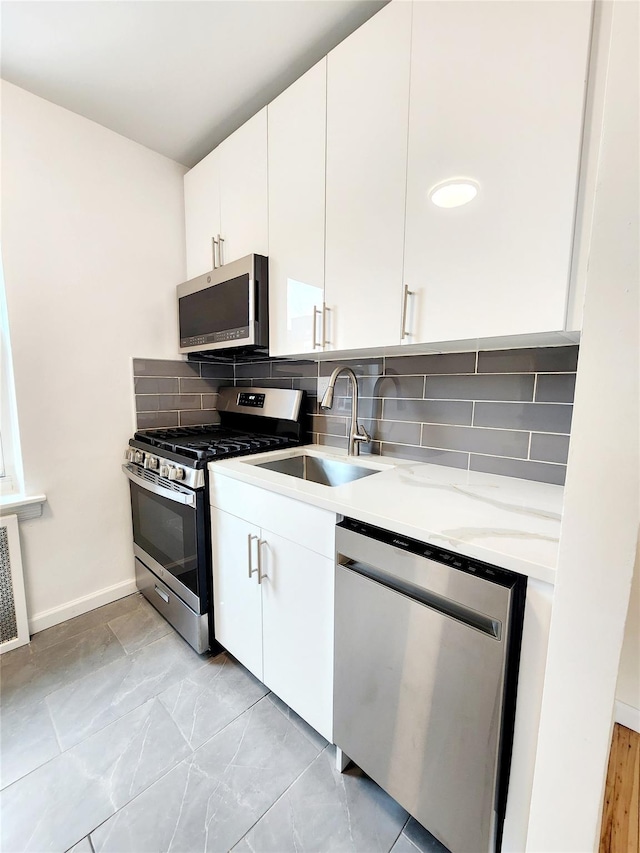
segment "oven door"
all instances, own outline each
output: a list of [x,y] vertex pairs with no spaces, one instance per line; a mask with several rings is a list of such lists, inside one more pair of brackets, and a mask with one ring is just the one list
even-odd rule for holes
[[208,606],[205,510],[205,489],[193,490],[177,486],[170,490],[139,475],[131,465],[124,465],[123,469],[130,481],[133,532],[135,556],[197,613],[205,613]]

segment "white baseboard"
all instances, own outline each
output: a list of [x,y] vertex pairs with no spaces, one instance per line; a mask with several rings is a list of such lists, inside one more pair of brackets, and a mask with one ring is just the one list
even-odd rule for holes
[[120,583],[83,597],[74,600],[64,605],[36,614],[29,619],[29,628],[30,634],[34,634],[72,618],[129,595],[137,591],[135,580],[131,579]]
[[615,702],[615,722],[635,731],[640,733],[640,709],[634,707],[617,700]]

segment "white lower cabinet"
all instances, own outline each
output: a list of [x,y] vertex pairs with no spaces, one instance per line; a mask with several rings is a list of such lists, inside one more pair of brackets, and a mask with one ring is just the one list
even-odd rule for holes
[[263,531],[262,555],[262,610],[264,683],[328,740],[332,741],[333,693],[333,644],[334,562],[329,559],[267,531]]
[[215,636],[217,640],[262,681],[262,609],[261,592],[255,573],[250,575],[250,564],[257,564],[254,556],[261,529],[228,513],[212,509],[212,520],[214,601]]
[[[216,494],[216,485],[227,479],[234,487],[228,501],[218,500],[211,510],[212,528],[215,638],[271,690],[328,740],[332,741],[333,721],[333,649],[334,567],[333,544],[328,554],[328,531],[335,526],[335,514],[223,477],[213,477],[212,503]],[[303,531],[310,523],[322,533],[304,541],[291,541],[291,531]],[[231,511],[245,513],[254,509],[251,521],[235,516]],[[255,512],[255,502],[264,501],[265,513]],[[271,521],[271,527],[285,528],[276,532],[265,525]],[[312,550],[307,545],[318,547],[323,553]]]

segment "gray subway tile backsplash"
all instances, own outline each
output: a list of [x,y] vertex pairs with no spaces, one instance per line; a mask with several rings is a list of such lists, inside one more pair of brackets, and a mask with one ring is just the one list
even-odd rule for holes
[[179,425],[179,419],[178,412],[174,411],[172,412],[143,412],[137,414],[137,425],[138,429],[153,429],[171,427],[175,427]]
[[549,374],[538,376],[536,385],[535,398],[536,402],[550,402],[573,403],[575,391],[575,384],[576,378],[575,374]]
[[[359,418],[374,440],[360,451],[552,483],[563,483],[566,469],[578,347],[567,346],[490,351],[380,357],[321,362],[279,359],[236,364],[133,359],[138,428],[216,423],[217,391],[221,385],[280,387],[305,390],[312,441],[332,447],[346,447],[351,404],[349,383],[344,376],[337,381],[332,410],[319,409],[318,385],[338,366],[351,366],[359,380]],[[171,403],[178,408],[163,409]]]
[[384,420],[368,420],[363,417],[359,419],[374,440],[396,444],[401,444],[419,446],[422,426],[418,423]]
[[347,359],[339,361],[323,361],[319,362],[319,376],[330,376],[334,369],[339,366],[344,367],[350,367],[357,376],[376,376],[384,374],[384,360],[381,356],[372,358],[352,359]]
[[531,437],[530,455],[530,459],[547,462],[559,463],[565,465],[568,457],[569,443],[569,436],[565,435],[543,434],[533,433]]
[[271,376],[275,378],[282,376],[300,378],[311,378],[316,379],[318,375],[318,367],[317,362],[307,361],[276,361],[271,362]]
[[133,368],[135,377],[149,376],[166,377],[187,377],[200,376],[200,368],[199,363],[176,360],[169,360],[147,359],[134,358],[134,363]]
[[185,410],[179,412],[179,426],[197,426],[201,425],[214,424],[219,422],[219,416],[217,410],[210,410],[203,409],[199,410]]
[[472,421],[473,403],[469,401],[460,401],[422,400],[422,401],[388,398],[384,400],[383,411],[383,419],[398,420],[404,420],[423,423],[434,423],[460,425],[471,425]]
[[159,403],[160,397],[156,394],[145,394],[143,395],[136,395],[135,399],[136,407],[136,412],[144,412],[159,411]]
[[466,451],[487,454],[526,459],[528,454],[529,444],[529,432],[471,427],[448,426],[428,424],[423,424],[422,429],[422,437],[421,444],[426,447]]
[[467,469],[469,462],[469,455],[468,453],[429,448],[417,447],[406,445],[399,445],[388,443],[382,443],[382,455],[398,458],[404,458],[424,463],[436,464],[463,469]]
[[221,386],[232,384],[234,383],[228,379],[202,378],[184,378],[179,380],[179,392],[182,394],[193,394],[216,393]]
[[174,410],[197,409],[202,409],[201,395],[195,394],[178,394],[176,395],[160,395],[159,400],[159,410]]
[[565,466],[548,464],[541,462],[519,460],[490,456],[471,454],[470,461],[470,470],[544,482],[563,486],[565,479]]
[[255,386],[269,388],[292,389],[293,379],[282,376],[277,378],[263,377],[246,378],[242,378],[236,379],[236,385],[241,385],[245,387]]
[[235,376],[233,364],[211,362],[207,363],[200,363],[200,375],[204,378],[223,379],[228,381],[224,384],[233,384]]
[[385,361],[385,373],[390,374],[409,375],[468,374],[475,373],[476,352],[465,352],[463,353],[433,354],[410,356],[389,357]]
[[308,394],[314,397],[317,395],[318,382],[317,375],[312,377],[294,377],[292,380],[292,384],[293,390],[303,390]]
[[209,393],[202,393],[202,406],[203,410],[216,410],[218,401],[218,393],[207,394]]
[[320,415],[313,415],[311,419],[311,428],[314,433],[320,433],[326,435],[331,435],[346,436],[348,420],[340,417]]
[[578,354],[578,346],[566,346],[562,347],[544,347],[520,349],[487,351],[478,353],[478,373],[503,373],[524,372],[531,373],[554,372],[575,372],[577,368]]
[[530,374],[476,375],[426,376],[425,398],[432,399],[479,400],[510,401],[532,401],[535,381],[535,375]]
[[364,397],[382,397],[413,398],[422,399],[424,395],[424,376],[387,375],[375,377],[363,377],[358,379],[359,394]]
[[565,404],[533,403],[510,403],[476,402],[475,407],[474,418],[473,422],[474,426],[494,427],[530,431],[569,434],[572,415],[572,406]]
[[235,367],[235,379],[256,378],[260,377],[265,378],[271,377],[271,362],[253,362],[242,364],[237,364]]
[[215,423],[219,420],[216,408],[218,388],[222,385],[234,385],[233,365],[212,363],[190,362],[175,360],[141,359],[133,359],[135,398],[138,430]]
[[[153,394],[165,394],[178,393],[180,380],[178,378],[154,377],[135,377],[135,393],[140,395]],[[186,382],[192,380],[182,380]]]

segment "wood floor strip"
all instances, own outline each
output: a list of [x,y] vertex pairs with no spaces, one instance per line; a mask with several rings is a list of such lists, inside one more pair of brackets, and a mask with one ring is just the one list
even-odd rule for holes
[[605,793],[600,844],[600,853],[640,853],[640,735],[617,723],[614,728]]

